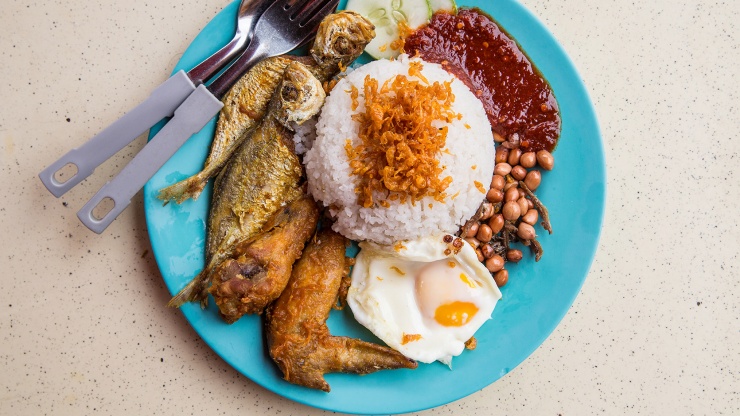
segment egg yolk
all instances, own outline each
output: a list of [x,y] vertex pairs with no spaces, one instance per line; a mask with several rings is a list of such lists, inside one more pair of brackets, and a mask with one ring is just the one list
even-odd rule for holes
[[416,296],[420,309],[424,315],[445,327],[461,327],[470,322],[480,309],[471,299],[471,291],[479,290],[480,284],[473,278],[462,271],[457,265],[451,267],[448,260],[430,262],[416,273]]
[[458,327],[466,324],[475,316],[479,309],[475,304],[468,302],[455,301],[455,302],[450,303],[439,306],[435,311],[435,320],[441,325],[449,327]]

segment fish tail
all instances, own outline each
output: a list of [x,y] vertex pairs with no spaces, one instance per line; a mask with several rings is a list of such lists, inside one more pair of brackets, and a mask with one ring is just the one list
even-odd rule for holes
[[156,196],[166,204],[170,201],[173,200],[179,204],[189,199],[196,200],[200,195],[205,187],[209,178],[208,176],[204,176],[202,172],[160,190],[159,194]]
[[208,297],[207,286],[206,271],[204,270],[194,278],[176,295],[168,302],[167,306],[169,307],[178,308],[188,302],[199,301],[203,309],[207,304]]

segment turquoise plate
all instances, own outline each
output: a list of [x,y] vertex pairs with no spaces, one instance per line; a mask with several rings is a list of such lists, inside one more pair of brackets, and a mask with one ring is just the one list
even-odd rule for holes
[[[538,228],[545,255],[537,265],[528,255],[521,263],[510,266],[511,277],[491,318],[477,333],[477,348],[453,359],[453,370],[439,363],[421,365],[415,370],[382,371],[371,375],[331,374],[326,377],[332,389],[329,394],[286,383],[266,352],[260,318],[256,316],[246,316],[233,325],[227,325],[219,317],[213,301],[205,311],[193,303],[181,309],[190,323],[210,347],[238,371],[265,388],[294,401],[330,411],[366,414],[406,413],[442,405],[479,391],[508,373],[534,351],[551,333],[570,307],[584,282],[597,247],[603,218],[606,186],[604,151],[594,110],[580,77],[564,51],[539,20],[515,0],[468,0],[459,2],[461,6],[479,7],[496,19],[518,42],[552,85],[562,112],[562,132],[560,144],[555,153],[556,169],[545,173],[538,195],[549,208],[555,233],[550,235]],[[163,206],[156,196],[158,190],[199,171],[206,157],[215,126],[215,119],[186,143],[150,181],[145,188],[145,209],[150,239],[158,265],[170,292],[174,294],[202,269],[204,262],[204,245],[210,186],[200,200]],[[209,23],[191,44],[175,68],[188,70],[228,41],[232,37],[237,4],[236,0]],[[369,332],[355,323],[350,310],[332,312],[328,325],[333,333],[376,340]]]

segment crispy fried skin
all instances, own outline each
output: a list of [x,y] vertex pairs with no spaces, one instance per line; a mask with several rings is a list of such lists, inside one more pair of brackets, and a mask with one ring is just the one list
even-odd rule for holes
[[241,243],[235,247],[234,256],[218,265],[214,273],[213,283],[209,290],[214,297],[222,318],[229,323],[233,323],[245,314],[261,313],[268,304],[278,298],[289,280],[293,263],[299,258],[306,242],[314,232],[318,219],[318,208],[311,197],[304,196],[285,207],[269,220],[262,232],[252,240]]
[[354,12],[345,11],[327,16],[321,23],[312,47],[310,57],[299,57],[288,55],[269,58],[258,63],[235,84],[223,99],[224,106],[220,114],[210,152],[202,171],[186,179],[161,190],[157,196],[166,204],[171,200],[181,203],[188,199],[197,199],[210,179],[218,174],[241,144],[250,138],[252,132],[268,111],[268,103],[281,80],[285,68],[292,62],[297,61],[305,64],[322,83],[330,79],[344,68],[350,65],[363,51],[365,47],[375,36],[374,27],[368,20]]
[[279,56],[263,60],[258,63],[234,85],[223,99],[224,106],[220,113],[209,155],[205,163],[203,170],[188,178],[160,190],[158,196],[166,205],[171,199],[179,204],[188,199],[197,199],[200,195],[211,177],[216,176],[226,164],[230,157],[236,150],[250,135],[267,113],[268,104],[276,88],[281,81],[286,67],[292,60],[286,57]]
[[178,307],[187,302],[200,301],[203,306],[208,298],[208,289],[216,269],[226,267],[222,263],[237,259],[235,247],[251,241],[262,232],[263,226],[274,213],[305,194],[300,184],[303,173],[301,163],[295,154],[292,133],[284,126],[291,121],[302,120],[317,113],[324,101],[325,94],[321,85],[308,68],[297,62],[292,62],[285,69],[282,80],[270,101],[268,112],[249,140],[242,144],[221,172],[216,180],[209,214],[206,244],[206,265],[203,271],[170,300],[169,306]]
[[329,392],[330,388],[323,375],[332,372],[347,372],[365,374],[383,369],[416,368],[418,364],[390,348],[356,339],[331,335],[326,323],[330,310],[335,302],[345,269],[345,255],[346,239],[330,230],[324,229],[307,245],[301,258],[294,268],[288,285],[280,297],[266,310],[266,330],[269,353],[283,373],[286,380],[292,383]]

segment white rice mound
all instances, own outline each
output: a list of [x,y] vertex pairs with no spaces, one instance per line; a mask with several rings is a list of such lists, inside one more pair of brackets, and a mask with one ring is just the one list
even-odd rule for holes
[[[462,118],[449,124],[446,147],[437,158],[444,169],[439,178],[450,176],[454,179],[445,192],[448,196],[442,204],[428,196],[414,204],[410,202],[391,201],[388,209],[377,204],[369,209],[357,204],[356,183],[358,177],[352,175],[345,149],[346,139],[352,140],[354,147],[359,144],[359,123],[352,119],[352,114],[364,111],[364,79],[368,75],[378,80],[379,85],[399,74],[414,79],[408,75],[410,63],[417,59],[402,55],[394,61],[384,60],[375,61],[355,70],[337,84],[327,98],[317,124],[317,136],[311,148],[304,156],[309,191],[316,200],[321,201],[335,220],[333,229],[348,238],[359,241],[367,240],[380,244],[388,244],[443,233],[455,233],[462,224],[473,216],[485,197],[485,193],[476,187],[476,181],[487,191],[493,174],[495,153],[491,128],[482,104],[464,84],[437,64],[423,62],[422,74],[431,83],[452,81],[451,87],[455,98],[451,111],[461,114]],[[359,105],[355,112],[351,111],[352,101],[349,93],[353,84],[360,92]],[[385,195],[379,195],[376,200],[385,199]],[[445,126],[445,122],[439,121],[439,127]]]

